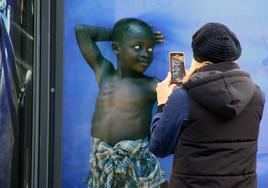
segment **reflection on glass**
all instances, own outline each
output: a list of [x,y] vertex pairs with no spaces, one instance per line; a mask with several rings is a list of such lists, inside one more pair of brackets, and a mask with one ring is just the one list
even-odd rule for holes
[[0,187],[24,187],[30,184],[31,143],[32,123],[31,113],[32,107],[32,81],[31,77],[33,62],[33,44],[34,20],[33,0],[0,0],[1,28],[0,37],[1,35],[1,52],[0,75],[0,104],[1,108],[0,117],[1,124],[0,129],[0,144],[1,148],[0,169]]

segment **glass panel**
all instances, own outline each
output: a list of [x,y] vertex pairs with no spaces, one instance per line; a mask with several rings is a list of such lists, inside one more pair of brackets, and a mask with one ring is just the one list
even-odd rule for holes
[[0,174],[0,183],[1,187],[26,187],[30,184],[31,170],[31,147],[32,125],[32,83],[33,47],[34,41],[33,37],[34,29],[34,0],[0,0],[0,7],[2,23],[1,30],[1,57],[2,55],[0,70],[1,83],[0,96],[1,103],[0,114],[0,119],[1,123],[0,130],[0,138],[1,148],[7,148],[3,151],[1,151]]
[[[96,101],[99,94],[99,89],[94,72],[86,62],[82,55],[76,42],[75,27],[80,24],[94,25],[103,27],[112,28],[116,21],[122,18],[133,17],[143,20],[149,24],[156,31],[161,31],[165,38],[163,44],[157,45],[154,50],[153,61],[144,74],[156,77],[160,79],[164,79],[168,70],[168,53],[171,51],[184,51],[186,59],[186,67],[189,68],[191,62],[192,56],[191,42],[193,33],[202,25],[207,22],[214,21],[221,22],[229,26],[236,33],[241,42],[243,50],[241,58],[237,61],[241,68],[249,72],[252,78],[263,89],[267,97],[268,91],[268,27],[267,22],[268,12],[266,7],[268,4],[266,0],[261,0],[257,2],[246,3],[242,0],[234,1],[230,1],[229,3],[210,0],[201,1],[165,0],[167,1],[155,0],[151,1],[143,0],[130,1],[118,0],[111,1],[103,0],[96,1],[94,0],[65,0],[65,43],[64,96],[64,121],[63,140],[62,187],[82,187],[86,185],[83,182],[88,175],[89,167],[89,155],[91,151],[91,126],[94,121],[93,117],[96,107]],[[260,127],[258,158],[258,181],[259,187],[267,187],[268,165],[268,145],[266,133],[268,132],[268,112],[266,107]],[[111,47],[111,42],[99,42],[98,45],[103,56],[114,64],[116,68],[116,55]],[[173,155],[163,159],[159,159],[162,166],[166,172],[168,179],[170,175]],[[105,129],[104,134],[109,134],[113,131],[122,131],[127,130],[132,122],[129,120],[124,121],[125,126],[123,130],[114,130],[111,126],[109,130]],[[122,104],[117,105],[128,110],[128,106],[125,106],[127,99],[121,98]],[[102,111],[102,116],[104,120],[110,115],[111,111]],[[136,92],[131,92],[130,98],[135,96]],[[127,115],[131,117],[126,110],[122,116]],[[155,109],[151,113],[156,114]],[[147,112],[149,117],[151,112]]]

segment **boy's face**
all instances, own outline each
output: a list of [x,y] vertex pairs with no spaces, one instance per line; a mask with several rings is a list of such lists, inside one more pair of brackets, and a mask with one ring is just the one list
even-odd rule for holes
[[128,28],[130,29],[121,35],[123,35],[121,40],[119,43],[119,52],[117,57],[118,57],[120,65],[120,67],[126,70],[135,71],[133,72],[143,73],[148,67],[151,63],[153,58],[154,38],[154,36],[151,30],[145,27],[133,24]]

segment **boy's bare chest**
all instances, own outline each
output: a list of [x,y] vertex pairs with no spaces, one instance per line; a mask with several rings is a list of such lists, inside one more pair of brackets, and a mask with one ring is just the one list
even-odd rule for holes
[[119,101],[124,104],[139,103],[143,103],[150,102],[155,99],[155,93],[154,89],[150,83],[146,81],[138,80],[126,80],[128,79],[121,80],[117,79],[113,79],[113,80],[103,83],[101,87],[100,86],[99,97],[98,101],[99,100],[104,101],[115,102],[119,102]]

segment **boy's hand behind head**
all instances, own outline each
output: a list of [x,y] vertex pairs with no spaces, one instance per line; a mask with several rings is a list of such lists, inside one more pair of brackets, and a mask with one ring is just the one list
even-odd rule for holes
[[153,31],[154,35],[155,43],[162,43],[164,41],[164,37],[162,33],[159,31],[155,31],[154,33]]

